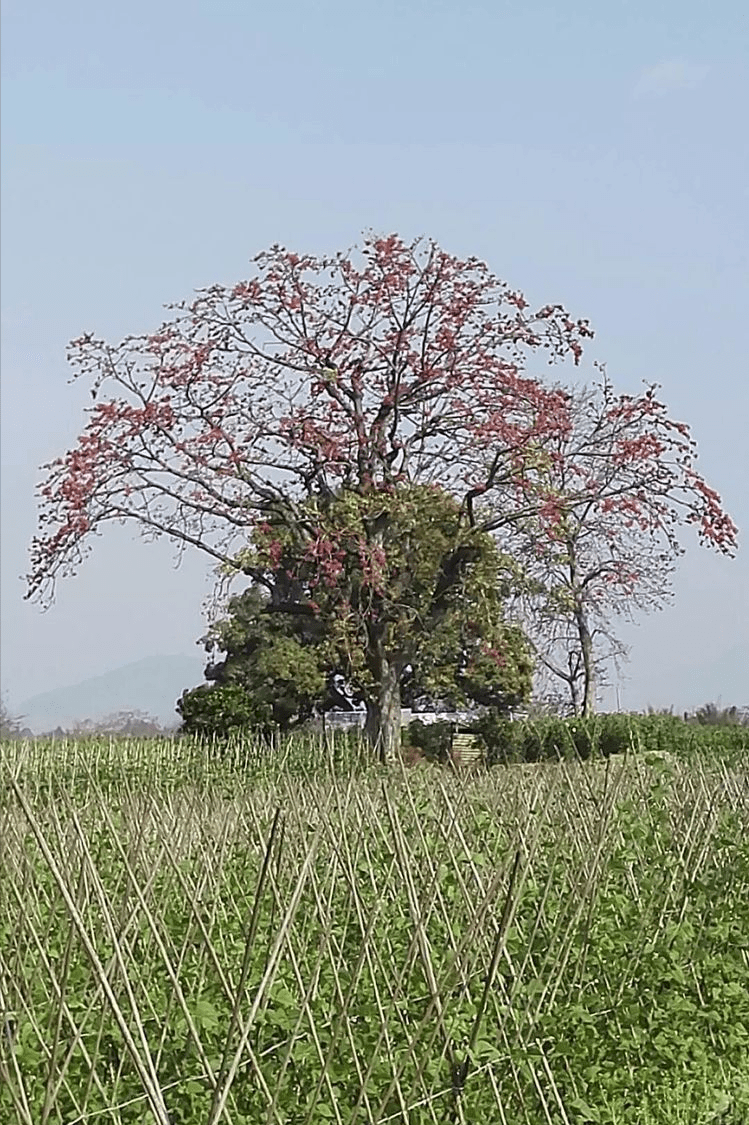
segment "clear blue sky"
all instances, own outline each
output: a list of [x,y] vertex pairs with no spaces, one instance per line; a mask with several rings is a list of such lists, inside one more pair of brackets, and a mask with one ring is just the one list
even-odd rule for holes
[[[749,282],[747,107],[749,103],[749,17],[745,3],[647,2],[503,3],[499,0],[383,0],[376,4],[194,0],[120,4],[5,0],[2,31],[2,685],[12,702],[154,653],[191,652],[204,626],[200,605],[212,586],[208,565],[194,555],[175,570],[170,546],[142,544],[131,530],[109,529],[77,577],[59,585],[56,604],[45,614],[22,600],[27,544],[35,528],[37,466],[67,449],[82,426],[87,390],[66,384],[65,343],[85,330],[111,338],[156,327],[164,302],[188,296],[196,286],[243,277],[249,257],[275,241],[305,252],[335,251],[357,241],[363,229],[434,236],[451,253],[477,255],[534,302],[561,301],[597,328],[589,356],[607,360],[610,376],[625,390],[656,379],[675,415],[692,424],[701,449],[701,467],[744,532],[749,526],[749,403],[746,334]],[[749,704],[749,572],[745,548],[733,562],[712,557],[693,542],[677,582],[675,606],[626,631],[633,653],[619,696],[622,705],[695,707],[722,694],[724,703]]]

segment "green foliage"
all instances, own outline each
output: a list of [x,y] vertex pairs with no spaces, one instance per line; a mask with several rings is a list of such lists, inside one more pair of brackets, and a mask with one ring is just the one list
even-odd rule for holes
[[430,761],[443,763],[449,760],[451,750],[454,725],[451,721],[439,721],[427,724],[418,719],[413,719],[408,727],[408,743],[422,751],[424,757]]
[[504,621],[504,601],[521,579],[515,562],[500,553],[492,536],[469,527],[459,504],[448,494],[433,486],[403,486],[389,490],[348,491],[309,502],[303,510],[311,538],[299,538],[299,523],[273,511],[255,530],[252,547],[237,557],[236,568],[270,583],[289,573],[284,602],[292,617],[310,609],[325,630],[317,639],[325,667],[336,670],[360,699],[375,691],[377,674],[373,669],[373,645],[404,670],[404,688],[411,698],[441,699],[456,707],[471,702],[510,707],[530,694],[533,664],[522,630]]
[[601,714],[586,718],[567,718],[547,717],[512,721],[501,713],[490,711],[479,717],[471,726],[472,732],[478,735],[486,749],[488,764],[551,761],[560,759],[601,757],[636,752],[687,756],[696,753],[723,753],[745,755],[749,752],[749,734],[745,728],[735,724],[708,728],[671,715]]
[[[202,687],[184,694],[178,706],[185,732],[221,735],[245,726],[288,732],[326,710],[350,709],[376,691],[371,652],[373,630],[378,630],[379,642],[401,666],[401,697],[403,705],[452,709],[478,704],[505,709],[528,697],[533,666],[522,631],[503,620],[503,604],[510,587],[519,580],[514,567],[498,552],[492,538],[462,527],[460,509],[452,498],[436,489],[421,487],[363,494],[344,491],[332,500],[309,502],[305,514],[317,533],[317,555],[297,541],[298,526],[274,515],[256,529],[253,548],[241,554],[236,562],[253,578],[253,585],[229,601],[227,616],[213,625],[204,641],[207,652],[224,654],[207,666],[206,676],[217,688]],[[456,565],[464,570],[456,583],[445,576]],[[374,525],[381,528],[376,543],[372,538]]]
[[177,709],[183,720],[183,728],[186,733],[224,737],[255,729],[267,732],[272,729],[272,709],[256,699],[239,684],[226,683],[214,685],[205,684],[183,693],[177,704]]
[[183,730],[188,733],[227,735],[238,729],[256,727],[267,734],[274,730],[288,731],[310,718],[325,699],[326,673],[322,665],[323,651],[319,643],[322,633],[319,624],[308,619],[267,613],[269,600],[258,588],[251,587],[229,601],[227,616],[213,625],[204,641],[207,652],[225,653],[223,661],[209,663],[205,675],[215,686],[204,685],[183,694],[177,708],[183,719]]

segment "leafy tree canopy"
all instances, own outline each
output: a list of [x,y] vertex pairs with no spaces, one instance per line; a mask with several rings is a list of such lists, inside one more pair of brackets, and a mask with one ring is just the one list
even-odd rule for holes
[[[317,532],[311,547],[296,535],[296,524],[273,514],[256,529],[253,545],[236,559],[236,566],[253,577],[253,585],[229,602],[229,616],[214,625],[205,640],[208,651],[225,653],[224,660],[208,665],[206,676],[220,688],[241,686],[253,705],[232,691],[208,698],[208,688],[200,688],[179,706],[188,729],[194,729],[200,700],[215,711],[215,722],[230,721],[232,700],[239,704],[236,720],[287,729],[326,709],[350,709],[364,700],[373,685],[373,672],[366,658],[365,631],[374,624],[383,629],[383,643],[398,653],[401,700],[408,705],[460,707],[476,703],[506,709],[527,697],[533,667],[522,631],[504,621],[503,601],[520,580],[517,565],[499,553],[491,536],[466,526],[456,500],[432,486],[416,486],[387,493],[372,488],[366,495],[345,491],[307,504],[304,517]],[[461,567],[462,579],[456,584],[450,567]]]

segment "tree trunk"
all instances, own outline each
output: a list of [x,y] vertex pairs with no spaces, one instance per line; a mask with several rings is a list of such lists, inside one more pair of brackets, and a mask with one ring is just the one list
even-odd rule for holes
[[573,716],[578,716],[580,712],[580,706],[578,684],[576,675],[571,675],[567,680],[570,693],[572,712]]
[[583,669],[582,717],[589,717],[595,713],[595,665],[593,655],[593,639],[589,627],[583,598],[584,594],[579,582],[576,559],[576,545],[574,539],[570,539],[567,543],[569,562],[570,586],[573,596],[574,618],[580,644]]
[[366,700],[365,734],[371,746],[383,764],[391,764],[395,761],[401,745],[401,714],[400,669],[383,655],[378,659],[377,682],[372,698]]
[[593,656],[593,643],[584,608],[579,602],[575,610],[575,617],[580,643],[583,666],[583,688],[582,711],[583,717],[589,717],[595,713],[595,666]]

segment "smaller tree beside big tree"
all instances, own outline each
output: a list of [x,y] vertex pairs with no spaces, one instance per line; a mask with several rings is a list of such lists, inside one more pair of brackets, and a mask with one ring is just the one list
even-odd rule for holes
[[214,621],[202,642],[209,657],[205,672],[208,683],[185,691],[177,705],[185,731],[224,735],[235,729],[252,727],[268,734],[275,730],[289,732],[322,711],[334,708],[352,709],[354,704],[341,689],[334,669],[326,667],[325,623],[306,614],[274,614],[269,611],[271,596],[261,585],[253,584],[228,600],[226,615]]
[[[616,636],[616,619],[634,620],[637,614],[660,608],[670,600],[672,576],[684,547],[680,536],[685,527],[694,526],[702,543],[728,555],[736,549],[737,528],[722,508],[719,496],[696,471],[696,445],[686,424],[671,419],[653,384],[638,395],[616,394],[602,367],[600,382],[577,390],[569,397],[570,428],[549,439],[525,462],[523,487],[528,495],[545,496],[545,506],[528,518],[505,527],[504,546],[523,558],[528,581],[518,599],[521,618],[542,667],[566,685],[572,712],[590,715],[595,709],[597,682],[607,661],[623,657],[627,651]],[[498,489],[491,503],[503,502]]]

